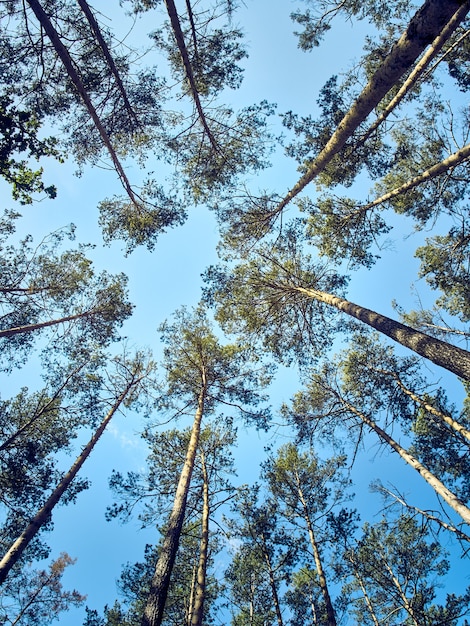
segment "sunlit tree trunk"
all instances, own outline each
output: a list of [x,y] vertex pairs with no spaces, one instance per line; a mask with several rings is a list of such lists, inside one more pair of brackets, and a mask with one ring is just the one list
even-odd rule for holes
[[392,375],[396,381],[398,387],[416,403],[428,412],[444,422],[468,441],[470,444],[470,431],[449,415],[437,409],[432,405],[409,389],[403,383],[396,372],[392,372],[381,370],[380,371],[388,375]]
[[194,603],[194,607],[192,613],[191,626],[202,626],[204,614],[204,604],[206,589],[206,580],[209,538],[209,518],[210,514],[209,495],[209,488],[207,468],[205,462],[204,453],[201,451],[201,467],[203,479],[203,490],[202,488],[203,503],[201,527],[200,553],[196,581],[196,587]]
[[452,372],[465,380],[470,380],[470,352],[423,333],[364,307],[355,304],[332,294],[309,288],[288,286],[287,289],[293,290],[324,303],[332,306],[354,318],[359,320],[436,364]]
[[420,474],[423,478],[446,503],[468,524],[470,524],[470,509],[453,493],[434,475],[378,425],[373,420],[347,401],[339,394],[333,391],[334,394],[346,409],[351,413],[355,415],[375,432],[383,442],[387,444],[405,461]]
[[178,484],[172,510],[150,588],[149,596],[144,611],[142,622],[142,626],[160,626],[162,620],[172,571],[176,556],[185,515],[187,499],[198,446],[207,388],[207,384],[204,371],[201,390],[199,394],[197,407],[185,460]]
[[47,522],[52,511],[70,485],[88,457],[103,433],[106,427],[127,396],[130,391],[141,379],[139,378],[129,382],[125,389],[118,398],[88,443],[77,458],[75,462],[57,486],[44,505],[31,520],[27,527],[11,546],[0,562],[0,585],[4,582],[11,569],[21,556],[31,541],[41,529],[43,525]]
[[326,166],[342,148],[358,127],[362,123],[399,79],[407,71],[426,48],[439,34],[455,13],[463,5],[467,13],[470,7],[470,1],[463,2],[456,0],[427,0],[411,20],[406,30],[391,50],[371,79],[339,124],[324,148],[309,166],[306,172],[278,205],[277,212],[281,212],[285,206],[305,188]]
[[354,146],[356,149],[366,141],[372,134],[387,118],[406,96],[417,82],[422,78],[424,72],[429,65],[436,57],[450,37],[461,23],[468,11],[468,7],[463,4],[457,10],[442,30],[416,65],[396,94],[363,136]]
[[312,550],[322,595],[325,603],[327,616],[327,622],[328,626],[336,626],[337,623],[334,609],[331,600],[318,544],[316,540],[315,534],[305,498],[300,485],[300,481],[297,475],[297,489],[299,498],[302,505],[304,518],[308,530],[309,538]]
[[354,218],[400,195],[409,191],[418,186],[431,180],[462,163],[470,158],[470,143],[463,147],[442,161],[434,165],[427,170],[418,175],[396,188],[384,194],[378,198],[358,208],[344,218],[345,221]]

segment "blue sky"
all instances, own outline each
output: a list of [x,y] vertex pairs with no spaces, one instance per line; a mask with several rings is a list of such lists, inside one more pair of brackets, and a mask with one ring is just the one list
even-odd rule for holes
[[[214,217],[203,207],[191,208],[185,225],[162,235],[154,252],[139,248],[128,257],[123,257],[121,244],[103,247],[99,229],[97,205],[99,201],[120,191],[115,172],[98,169],[86,169],[80,179],[74,176],[75,165],[48,163],[44,180],[52,180],[58,186],[58,198],[19,209],[23,215],[19,230],[34,235],[36,241],[54,229],[72,222],[77,225],[77,241],[96,243],[93,257],[98,268],[129,275],[130,300],[136,305],[133,317],[125,323],[123,332],[135,346],[151,346],[158,358],[159,346],[157,326],[181,305],[195,306],[200,298],[200,275],[209,264],[216,262],[217,227]],[[104,509],[113,500],[106,487],[112,469],[142,469],[145,463],[146,449],[138,434],[141,427],[141,418],[132,414],[117,416],[83,468],[84,474],[92,480],[92,487],[78,497],[77,503],[54,511],[54,531],[47,536],[54,557],[65,550],[78,561],[64,576],[64,586],[76,588],[88,596],[87,605],[101,611],[105,604],[112,604],[116,596],[115,582],[124,563],[142,558],[144,545],[157,539],[154,529],[140,530],[137,521],[125,526],[104,521]],[[278,103],[278,113],[292,110],[302,115],[314,113],[319,90],[331,75],[347,69],[359,55],[367,25],[336,24],[319,48],[308,54],[299,52],[289,15],[296,5],[292,2],[274,2],[267,0],[247,0],[235,17],[246,33],[249,54],[242,89],[227,95],[235,108],[264,100]],[[404,308],[414,308],[410,283],[416,279],[418,265],[412,254],[426,233],[403,239],[411,224],[396,217],[397,229],[390,235],[396,241],[372,270],[358,272],[352,280],[349,296],[352,301],[395,317],[390,301],[395,298]],[[368,513],[373,516],[379,512],[380,500],[369,494],[367,484],[385,470],[428,502],[428,487],[397,459],[382,455],[373,445],[356,471],[361,502],[369,502]],[[241,430],[237,454],[240,483],[258,479],[257,461],[263,459],[263,436]],[[298,180],[297,166],[278,153],[273,159],[273,166],[253,181],[254,185],[284,193]],[[296,372],[283,372],[272,389],[272,404],[276,408],[300,387]],[[4,381],[2,398],[13,394],[17,384],[33,384],[37,372],[26,367],[19,375]],[[84,610],[63,613],[58,623],[62,626],[75,626],[83,620]],[[461,591],[468,582],[462,569],[449,586],[449,591]],[[442,373],[450,395],[461,398],[459,383]],[[101,0],[90,3],[106,15],[112,9],[107,1]],[[146,27],[140,27],[129,36],[130,43],[135,36],[141,44]],[[127,30],[120,17],[113,15],[111,25]],[[4,206],[14,206],[3,186]],[[425,286],[419,283],[420,294],[426,295]],[[149,157],[148,168],[157,170]]]

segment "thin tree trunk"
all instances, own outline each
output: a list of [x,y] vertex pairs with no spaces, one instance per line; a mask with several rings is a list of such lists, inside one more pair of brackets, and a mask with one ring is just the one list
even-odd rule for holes
[[72,321],[93,315],[96,311],[88,311],[72,315],[71,315],[56,319],[18,327],[2,330],[0,330],[0,338],[13,336],[17,334],[26,333],[67,322]]
[[397,591],[403,607],[409,615],[414,625],[415,626],[421,626],[417,620],[415,614],[412,603],[410,601],[403,590],[401,585],[395,574],[389,565],[387,559],[386,555],[381,551],[382,561],[386,570],[387,570],[390,576],[391,580]]
[[381,626],[375,614],[373,606],[366,589],[363,580],[360,575],[357,569],[357,561],[354,559],[352,550],[351,552],[346,553],[345,557],[350,563],[353,569],[354,577],[358,583],[365,600],[368,611],[375,626]]
[[459,540],[462,540],[470,543],[470,536],[465,533],[451,524],[442,520],[428,511],[423,510],[406,502],[404,498],[386,488],[382,485],[376,488],[379,491],[387,494],[392,497],[405,508],[410,510],[433,522],[437,523],[440,527],[456,534]]
[[404,193],[409,191],[418,186],[433,179],[470,158],[470,143],[463,147],[442,161],[434,165],[427,170],[398,187],[388,192],[371,202],[358,208],[343,219],[347,221],[360,215]]
[[270,584],[273,601],[275,609],[278,626],[283,626],[283,620],[281,611],[280,607],[279,598],[278,592],[273,570],[267,549],[264,535],[261,536],[262,542],[261,547],[267,566]]
[[138,209],[142,208],[132,189],[126,174],[108,135],[75,67],[72,59],[67,49],[62,42],[50,19],[42,7],[38,0],[26,0],[33,11],[41,26],[46,33],[61,61],[68,75],[82,99],[100,135],[103,142],[109,153],[114,166],[125,189],[131,201]]
[[198,403],[185,460],[176,491],[173,508],[169,518],[166,532],[151,584],[149,595],[141,622],[142,626],[160,626],[163,618],[163,613],[167,597],[171,574],[174,564],[179,544],[181,532],[184,520],[187,500],[199,439],[207,386],[205,372],[203,372],[202,386],[198,399]]
[[54,393],[53,397],[49,399],[47,403],[30,419],[26,422],[14,433],[0,445],[0,452],[10,447],[19,436],[27,430],[43,415],[48,412],[58,398],[60,394],[65,388],[71,379],[84,367],[85,363],[82,363],[81,365],[74,369],[64,382]]
[[120,92],[122,96],[125,107],[128,112],[130,117],[137,126],[138,123],[137,116],[130,103],[128,98],[127,93],[113,58],[106,42],[102,34],[98,23],[91,9],[86,0],[77,0],[78,3],[88,22],[105,57],[111,71],[114,76]]
[[189,600],[187,612],[185,619],[187,626],[191,626],[191,621],[193,613],[194,600],[195,590],[197,578],[197,567],[194,563],[191,582],[191,586]]
[[422,476],[425,481],[431,486],[438,495],[442,497],[453,510],[461,516],[465,523],[470,524],[470,509],[453,493],[433,474],[413,456],[389,435],[375,422],[347,401],[338,393],[333,390],[331,390],[345,408],[358,417],[378,435],[381,440],[389,445],[405,461]]
[[27,527],[10,547],[0,562],[0,585],[4,582],[10,570],[22,555],[30,542],[48,520],[52,511],[70,485],[88,457],[114,415],[130,391],[142,378],[139,378],[128,383],[125,389],[118,398],[88,443],[43,506],[31,520]]
[[187,49],[186,46],[183,33],[175,5],[173,0],[165,0],[165,3],[177,45],[184,68],[186,76],[190,89],[191,94],[198,113],[199,119],[208,137],[213,149],[219,153],[219,147],[209,127],[200,99]]
[[280,287],[302,293],[309,297],[334,307],[354,318],[359,320],[404,346],[466,380],[470,380],[470,352],[458,347],[428,335],[373,311],[355,304],[337,296],[313,289],[285,285]]
[[320,588],[322,593],[326,608],[328,626],[336,626],[336,615],[333,607],[323,566],[319,547],[317,543],[312,523],[310,517],[307,504],[301,487],[299,478],[296,472],[296,478],[298,495],[303,508],[305,522],[307,526],[309,537],[319,581]]
[[457,10],[436,38],[422,57],[396,94],[360,140],[354,146],[355,149],[364,144],[372,134],[387,118],[406,96],[412,88],[420,79],[423,75],[423,73],[445,44],[453,33],[465,18],[468,8],[463,4]]
[[206,580],[208,553],[209,537],[209,517],[210,513],[209,494],[209,486],[207,470],[205,462],[204,454],[201,450],[201,465],[203,480],[203,504],[201,526],[201,533],[199,562],[197,571],[196,588],[194,604],[191,621],[191,626],[202,626],[204,614],[204,604],[206,589]]
[[[290,201],[298,195],[318,174],[322,172],[335,155],[339,153],[347,141],[388,92],[428,46],[439,34],[462,4],[459,0],[427,0],[410,21],[407,28],[344,117],[323,149],[309,166],[306,172],[278,205],[276,210],[279,214]],[[463,4],[466,8],[466,13],[470,8],[470,2],[466,0]]]
[[399,388],[415,402],[418,404],[428,412],[444,422],[463,437],[470,443],[470,431],[449,415],[440,411],[409,389],[403,383],[396,372],[392,372],[384,370],[376,370],[382,373],[393,376]]

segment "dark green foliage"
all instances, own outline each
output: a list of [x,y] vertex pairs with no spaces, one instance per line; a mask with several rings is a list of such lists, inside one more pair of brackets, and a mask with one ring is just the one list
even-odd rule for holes
[[[448,570],[449,566],[443,550],[438,542],[430,540],[427,535],[427,529],[412,518],[404,515],[394,520],[383,520],[375,524],[365,524],[362,535],[356,543],[347,548],[344,557],[344,564],[349,563],[351,581],[347,587],[347,594],[353,593],[350,609],[359,624],[374,624],[371,618],[371,607],[379,624],[399,625],[404,623],[436,626],[448,623],[455,626],[461,616],[467,613],[470,596],[467,592],[464,596],[447,595],[446,605],[435,604],[436,592],[435,583],[436,577],[442,577]],[[371,606],[368,608],[361,586],[365,589]],[[449,621],[439,621],[444,615]]]
[[187,216],[183,204],[174,197],[167,197],[161,187],[150,181],[139,198],[139,202],[137,206],[126,197],[117,197],[101,201],[99,205],[100,216],[99,223],[102,229],[105,243],[109,244],[115,240],[123,240],[126,244],[126,254],[130,254],[138,245],[144,245],[150,250],[154,249],[159,236],[171,227],[183,224]]
[[12,187],[12,196],[22,204],[30,204],[33,200],[32,194],[43,193],[54,199],[56,195],[56,188],[52,185],[46,187],[42,180],[42,169],[34,171],[29,167],[28,159],[33,158],[37,160],[46,156],[51,156],[62,161],[62,155],[57,148],[58,139],[51,137],[43,140],[38,137],[40,126],[39,122],[32,112],[18,109],[13,106],[13,100],[7,96],[0,96],[0,174]]
[[[6,214],[3,223],[0,245],[1,256],[0,303],[1,308],[0,327],[4,334],[1,340],[3,361],[5,370],[20,365],[25,361],[40,333],[50,333],[47,328],[28,329],[32,325],[55,321],[49,328],[56,341],[52,349],[72,354],[78,350],[77,342],[79,337],[80,349],[93,348],[96,344],[104,346],[118,338],[117,329],[131,313],[133,308],[127,299],[127,278],[123,274],[112,276],[106,272],[96,275],[91,262],[85,255],[86,245],[74,250],[62,251],[62,242],[66,237],[73,238],[74,227],[60,230],[43,239],[38,245],[33,246],[30,235],[15,245],[8,242],[13,236],[15,228],[13,219],[19,216]],[[60,324],[60,320],[72,315],[81,316],[72,322]],[[26,327],[23,331],[8,335],[7,330]]]
[[323,0],[319,2],[307,0],[306,4],[313,7],[302,12],[296,11],[291,14],[292,20],[303,27],[303,32],[294,32],[299,38],[299,47],[303,50],[308,51],[320,45],[321,40],[331,27],[331,23],[336,16],[344,14],[347,19],[355,18],[359,20],[366,19],[370,20],[378,30],[388,24],[399,19],[402,25],[409,14],[414,6],[404,0],[396,0],[392,2],[387,2],[383,0],[370,0],[366,2],[355,0],[349,0],[341,2],[335,2],[335,0]]
[[452,228],[446,236],[437,235],[428,239],[425,245],[417,249],[416,255],[421,261],[420,276],[424,277],[434,290],[439,290],[444,294],[437,299],[436,304],[452,315],[465,322],[470,321],[470,273],[469,266],[470,238],[466,231],[466,222],[460,227]]

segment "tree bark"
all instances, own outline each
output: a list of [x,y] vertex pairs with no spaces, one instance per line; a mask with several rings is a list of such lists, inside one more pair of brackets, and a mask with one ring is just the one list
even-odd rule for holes
[[376,207],[424,183],[433,179],[470,158],[470,143],[463,147],[442,161],[434,165],[427,170],[398,187],[386,193],[365,205],[359,207],[352,213],[344,218],[345,221],[357,216],[365,213],[371,209]]
[[409,389],[403,383],[396,372],[393,372],[378,370],[382,372],[393,376],[399,388],[415,402],[427,411],[445,423],[456,432],[466,439],[470,444],[470,431],[463,426],[449,415],[440,411]]
[[336,626],[336,615],[333,607],[323,566],[319,547],[317,543],[312,523],[310,517],[307,504],[300,483],[298,475],[296,475],[297,489],[299,498],[302,505],[304,515],[304,519],[307,526],[309,537],[319,581],[320,588],[322,593],[326,608],[327,618],[327,626]]
[[309,166],[306,172],[278,205],[276,210],[279,214],[291,200],[298,195],[318,174],[322,172],[335,155],[339,153],[347,141],[358,127],[362,123],[399,79],[416,60],[429,44],[436,38],[462,4],[466,7],[464,14],[470,9],[470,2],[460,0],[427,0],[411,20],[405,32],[395,44],[386,58],[338,125],[335,131],[321,152]]
[[105,40],[102,34],[98,23],[88,3],[84,0],[77,0],[78,3],[87,20],[100,47],[105,57],[109,67],[114,76],[120,92],[122,96],[124,104],[134,124],[138,124],[137,116],[130,103],[128,98],[127,93],[116,65]]
[[359,320],[404,346],[444,368],[452,372],[465,380],[470,380],[470,352],[458,347],[435,338],[366,308],[362,307],[337,296],[317,290],[301,287],[284,286],[280,288],[285,288],[302,293],[309,297],[334,307],[354,318]]
[[338,393],[333,390],[331,390],[345,408],[351,413],[358,417],[378,435],[381,440],[389,445],[405,461],[419,473],[423,478],[446,503],[463,519],[465,523],[470,524],[470,509],[453,493],[433,474],[370,418],[348,402]]
[[429,48],[422,57],[396,94],[368,130],[354,146],[355,150],[364,143],[372,134],[387,118],[390,114],[400,103],[423,75],[423,73],[442,48],[449,38],[461,23],[465,17],[469,8],[462,4],[432,43]]
[[206,587],[206,580],[209,537],[209,518],[210,514],[209,493],[209,486],[207,470],[205,462],[204,454],[201,450],[201,464],[203,480],[203,504],[201,526],[201,533],[199,562],[197,572],[195,598],[191,621],[191,626],[202,626],[204,614],[204,606]]
[[202,384],[198,399],[198,403],[185,460],[178,484],[176,492],[172,511],[170,515],[166,532],[151,584],[149,595],[142,618],[141,626],[160,626],[163,618],[163,614],[169,587],[171,574],[176,557],[186,510],[186,505],[199,439],[207,387],[207,382],[203,371]]
[[141,208],[140,204],[135,195],[126,174],[108,135],[75,67],[72,59],[67,49],[62,42],[51,21],[38,0],[27,0],[28,3],[52,44],[66,71],[83,101],[98,131],[105,146],[109,153],[114,166],[125,189],[131,201],[137,208]]
[[165,3],[177,45],[184,68],[186,76],[190,89],[191,94],[198,113],[199,119],[208,137],[213,149],[219,153],[219,147],[208,124],[200,99],[187,49],[186,46],[183,33],[175,5],[173,0],[165,0]]
[[43,525],[47,522],[52,511],[70,485],[88,457],[114,415],[130,391],[142,378],[138,378],[129,382],[125,389],[118,398],[90,440],[69,470],[65,475],[44,505],[31,520],[27,527],[11,546],[0,562],[0,585],[4,582],[11,569],[21,556],[33,538],[40,530]]
[[18,334],[30,332],[44,328],[79,319],[90,316],[96,312],[92,311],[87,311],[85,312],[67,316],[53,320],[49,320],[45,322],[41,322],[33,324],[2,330],[0,330],[0,338],[5,337],[10,337]]

